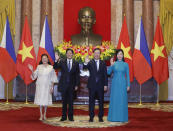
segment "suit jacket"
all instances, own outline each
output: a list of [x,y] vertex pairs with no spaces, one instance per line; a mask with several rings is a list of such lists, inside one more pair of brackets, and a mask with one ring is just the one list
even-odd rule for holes
[[74,60],[73,59],[72,66],[70,72],[68,71],[67,60],[68,59],[64,59],[64,60],[59,61],[61,62],[55,62],[54,65],[54,69],[59,69],[60,67],[61,71],[61,76],[59,81],[58,90],[59,91],[61,92],[67,89],[68,87],[68,89],[71,88],[69,89],[74,90],[75,86],[79,86],[80,82],[80,76],[79,63]]
[[107,69],[106,65],[104,61],[100,60],[99,65],[99,70],[97,71],[96,63],[94,59],[92,60],[86,65],[84,63],[83,68],[84,69],[88,69],[90,73],[90,75],[88,79],[88,83],[87,87],[90,89],[94,89],[99,88],[104,89],[104,86],[108,86],[108,80],[107,73]]

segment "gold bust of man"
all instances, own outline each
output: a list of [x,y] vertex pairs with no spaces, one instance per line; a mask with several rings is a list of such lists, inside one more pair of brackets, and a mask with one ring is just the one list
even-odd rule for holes
[[78,14],[78,22],[81,26],[81,32],[80,34],[76,34],[71,36],[72,44],[81,45],[101,45],[102,41],[102,36],[98,35],[99,34],[94,34],[92,31],[92,26],[96,23],[95,12],[92,8],[88,7],[83,7],[85,8],[81,8]]

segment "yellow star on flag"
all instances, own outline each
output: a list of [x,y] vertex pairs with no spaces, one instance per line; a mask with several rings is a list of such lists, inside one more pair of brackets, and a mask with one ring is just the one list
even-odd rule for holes
[[28,58],[31,58],[33,59],[34,58],[31,53],[31,51],[33,47],[33,45],[28,47],[26,46],[24,42],[22,44],[23,49],[22,47],[22,49],[18,51],[18,54],[22,55],[22,64],[28,56]]
[[126,47],[125,47],[123,43],[121,41],[121,48],[124,52],[124,58],[127,58],[131,60],[132,59],[130,55],[129,56],[130,46]]
[[163,45],[159,47],[156,41],[155,40],[155,45],[154,49],[151,50],[151,52],[154,56],[154,61],[156,61],[159,56],[161,57],[165,57],[162,51],[163,51],[164,47],[164,45]]

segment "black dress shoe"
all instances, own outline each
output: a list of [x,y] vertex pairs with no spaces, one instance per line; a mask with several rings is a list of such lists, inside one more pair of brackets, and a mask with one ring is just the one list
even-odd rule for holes
[[74,121],[74,119],[73,118],[69,118],[69,121]]
[[99,122],[104,122],[103,119],[104,118],[99,118]]
[[91,118],[90,117],[89,122],[93,122],[93,118]]
[[64,118],[61,118],[60,121],[66,121],[68,119]]
[[74,119],[69,119],[69,121],[74,121]]

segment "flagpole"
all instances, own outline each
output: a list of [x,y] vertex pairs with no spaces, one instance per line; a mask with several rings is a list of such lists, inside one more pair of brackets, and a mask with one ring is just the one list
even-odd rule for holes
[[160,89],[159,84],[157,84],[157,101],[156,106],[157,106],[161,105],[159,103],[159,87]]
[[137,105],[141,106],[142,105],[142,101],[141,98],[142,100],[141,95],[141,83],[140,85],[140,103]]
[[8,99],[8,81],[7,83],[7,89],[6,94],[7,92],[6,96],[7,94],[6,99],[6,103],[4,104],[9,104]]
[[27,85],[25,86],[26,88],[26,99],[25,104],[30,104],[28,103],[27,90]]

